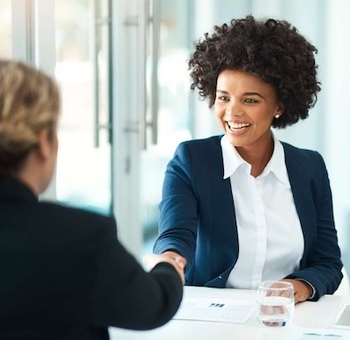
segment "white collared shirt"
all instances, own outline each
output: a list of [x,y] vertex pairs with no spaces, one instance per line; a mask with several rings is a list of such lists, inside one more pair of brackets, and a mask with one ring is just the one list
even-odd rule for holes
[[224,167],[224,178],[230,178],[235,208],[239,246],[239,252],[238,259],[229,276],[226,286],[236,288],[255,289],[262,280],[270,280],[281,279],[299,268],[299,264],[304,250],[304,242],[302,230],[295,206],[284,158],[284,150],[282,144],[274,136],[274,152],[269,162],[261,174],[255,178],[250,175],[251,165],[244,160],[224,136],[221,141]]

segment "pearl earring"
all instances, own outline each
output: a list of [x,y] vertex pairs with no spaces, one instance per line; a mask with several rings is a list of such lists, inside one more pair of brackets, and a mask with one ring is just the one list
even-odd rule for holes
[[275,117],[277,119],[281,116],[278,114],[276,114]]

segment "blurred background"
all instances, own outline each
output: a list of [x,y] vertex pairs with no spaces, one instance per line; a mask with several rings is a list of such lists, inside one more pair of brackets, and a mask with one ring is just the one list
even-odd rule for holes
[[56,77],[61,89],[63,106],[59,129],[60,145],[56,176],[44,197],[106,214],[115,214],[117,218],[119,237],[137,258],[150,251],[157,232],[158,208],[165,168],[179,141],[221,133],[206,103],[198,99],[198,94],[190,91],[187,63],[193,44],[214,26],[248,14],[263,18],[268,17],[288,20],[318,48],[319,79],[323,86],[316,105],[311,111],[308,119],[284,130],[274,131],[280,139],[300,147],[317,150],[322,154],[327,164],[333,192],[335,217],[343,259],[348,272],[350,272],[350,155],[348,148],[350,141],[350,106],[346,99],[350,90],[350,45],[346,42],[350,32],[350,23],[347,17],[350,12],[350,2],[344,0],[0,0],[0,57],[21,59],[39,67]]

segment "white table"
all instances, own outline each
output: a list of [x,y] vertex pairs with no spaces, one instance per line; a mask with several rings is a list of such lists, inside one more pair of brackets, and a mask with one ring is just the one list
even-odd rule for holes
[[[350,296],[345,296],[325,295],[317,302],[304,302],[296,305],[293,322],[291,325],[281,328],[271,328],[262,326],[258,324],[254,313],[246,323],[242,324],[181,320],[172,320],[162,327],[148,331],[133,331],[114,328],[110,328],[110,334],[111,340],[123,339],[134,340],[207,340],[211,339],[218,340],[283,340],[290,334],[301,328],[312,329],[326,329],[332,324],[342,305],[346,303],[350,305]],[[196,287],[185,287],[184,294],[184,298],[213,298],[245,300],[255,302],[255,290],[227,289]],[[350,329],[348,332],[350,340]]]

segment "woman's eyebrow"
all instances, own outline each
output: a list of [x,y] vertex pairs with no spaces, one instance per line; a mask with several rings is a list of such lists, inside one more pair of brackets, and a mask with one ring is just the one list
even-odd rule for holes
[[262,98],[264,97],[259,93],[257,92],[247,92],[245,93],[244,94],[244,95],[253,96],[258,96]]
[[[243,95],[248,96],[258,96],[262,98],[264,97],[258,92],[246,92],[244,93],[243,94]],[[217,89],[216,92],[217,93],[225,94],[229,94],[229,92],[224,90]]]

